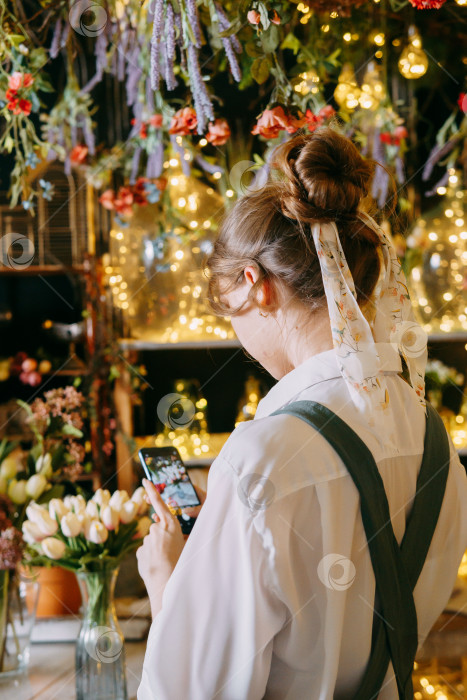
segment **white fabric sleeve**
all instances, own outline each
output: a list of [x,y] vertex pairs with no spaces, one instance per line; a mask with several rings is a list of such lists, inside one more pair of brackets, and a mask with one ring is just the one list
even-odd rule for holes
[[163,594],[162,607],[151,626],[138,695],[138,700],[253,700],[260,700],[264,695],[270,669],[273,639],[286,621],[286,609],[275,592],[269,557],[255,528],[253,515],[238,494],[238,477],[228,462],[219,456],[213,464],[209,475],[207,499]]

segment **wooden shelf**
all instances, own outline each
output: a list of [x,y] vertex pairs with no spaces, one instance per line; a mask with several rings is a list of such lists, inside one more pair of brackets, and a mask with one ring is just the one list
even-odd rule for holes
[[217,341],[213,340],[188,341],[161,343],[138,339],[129,339],[123,338],[118,340],[119,347],[123,350],[166,350],[170,349],[175,350],[229,348],[242,348],[240,342],[236,339],[221,340]]
[[4,266],[0,267],[0,276],[16,276],[20,275],[24,276],[45,275],[83,274],[86,271],[83,265],[68,266],[46,265],[31,265],[27,267],[15,269]]

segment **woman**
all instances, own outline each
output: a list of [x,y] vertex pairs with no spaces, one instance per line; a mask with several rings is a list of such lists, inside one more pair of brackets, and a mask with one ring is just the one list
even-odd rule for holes
[[[362,700],[409,697],[412,658],[448,600],[467,541],[466,474],[444,430],[447,459],[435,465],[435,478],[444,471],[446,480],[420,569],[409,582],[410,555],[402,561],[402,542],[416,494],[429,492],[416,479],[422,472],[426,418],[423,377],[426,358],[426,336],[414,320],[402,272],[389,239],[361,209],[374,167],[361,157],[353,143],[327,127],[309,136],[296,136],[277,149],[271,179],[260,191],[250,192],[239,200],[226,218],[208,263],[211,304],[218,314],[229,315],[241,344],[278,382],[260,403],[254,420],[236,427],[210,469],[207,498],[185,547],[179,524],[147,481],[146,488],[157,515],[138,554],[139,570],[147,587],[153,615],[138,699],[168,700],[316,700],[354,698],[374,660],[370,654],[382,640],[382,654],[376,693],[360,691]],[[318,431],[295,415],[275,411],[292,409],[297,403],[330,416]],[[349,470],[362,468],[380,481],[380,490],[357,485]],[[368,511],[383,512],[385,491],[389,516],[368,536]],[[328,427],[341,431],[336,438],[348,453],[346,465],[328,440]],[[387,596],[402,595],[401,617],[396,603],[388,614]],[[406,640],[411,654],[404,654],[403,627],[411,621]],[[410,383],[401,377],[403,355]],[[359,456],[362,440],[366,455],[363,466]],[[422,516],[429,520],[430,501]],[[389,537],[385,546],[378,530]]]

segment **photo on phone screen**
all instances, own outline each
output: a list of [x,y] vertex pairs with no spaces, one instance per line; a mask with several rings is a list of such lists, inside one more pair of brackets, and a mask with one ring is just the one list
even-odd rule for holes
[[167,447],[165,448],[145,448],[140,450],[138,454],[147,478],[153,482],[165,503],[174,508],[182,508],[200,505],[200,502],[181,457],[175,448]]

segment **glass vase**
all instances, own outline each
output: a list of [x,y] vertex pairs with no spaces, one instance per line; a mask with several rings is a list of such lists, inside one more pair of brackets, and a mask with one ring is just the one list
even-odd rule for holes
[[29,657],[30,640],[35,618],[40,584],[34,579],[21,574],[19,570],[0,570],[0,682],[24,672],[27,668]]
[[78,572],[77,576],[81,591],[83,603],[83,618],[76,646],[76,700],[127,700],[124,640],[116,614],[114,602],[114,590],[119,568],[103,566],[102,570]]

